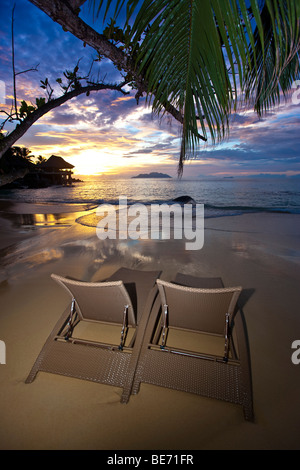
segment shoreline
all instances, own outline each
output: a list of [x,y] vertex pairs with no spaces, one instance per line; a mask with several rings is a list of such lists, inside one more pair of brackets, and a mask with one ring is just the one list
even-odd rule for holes
[[16,200],[10,199],[0,199],[0,216],[2,212],[3,213],[24,214],[44,214],[57,213],[82,212],[87,210],[91,210],[97,206],[96,204],[88,203],[69,203],[71,202],[63,203],[43,203],[21,202]]
[[[210,218],[205,221],[204,247],[198,251],[186,251],[183,240],[98,240],[95,229],[75,223],[77,212],[69,212],[69,223],[65,225],[45,226],[23,232],[0,212],[1,224],[0,239],[5,238],[8,245],[0,251],[1,268],[5,276],[0,282],[0,339],[6,342],[7,363],[0,366],[0,449],[87,449],[104,450],[169,449],[173,450],[224,449],[299,449],[299,409],[300,365],[294,365],[291,360],[293,340],[300,339],[299,296],[300,264],[300,215],[282,214],[246,214],[239,216]],[[255,419],[254,423],[245,423],[240,407],[223,402],[147,385],[125,405],[119,403],[120,389],[71,378],[41,373],[31,385],[23,383],[37,355],[65,306],[66,297],[50,278],[52,272],[89,281],[104,280],[121,266],[144,270],[163,270],[162,277],[166,279],[174,277],[177,272],[202,277],[222,277],[225,286],[242,285],[248,293],[248,300],[244,307],[251,354]],[[32,205],[32,213],[40,208]],[[18,210],[29,209],[20,205]],[[116,427],[123,430],[116,433]]]
[[64,227],[73,225],[78,215],[83,215],[94,209],[96,205],[88,204],[72,204],[68,203],[64,204],[40,203],[19,202],[19,201],[0,199],[0,250],[6,248],[15,243],[22,241],[23,239],[37,235],[44,228]]

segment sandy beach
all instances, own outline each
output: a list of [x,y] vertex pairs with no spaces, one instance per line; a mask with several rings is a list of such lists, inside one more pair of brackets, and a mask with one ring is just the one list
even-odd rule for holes
[[[230,217],[211,218],[205,221],[204,247],[197,251],[186,251],[183,240],[98,240],[95,229],[75,222],[86,211],[88,207],[71,207],[23,205],[6,202],[1,204],[0,221],[0,339],[6,343],[6,364],[0,364],[0,446],[2,450],[75,449],[140,450],[295,449],[299,449],[299,414],[300,366],[292,363],[292,341],[300,339],[299,287],[300,283],[300,215],[259,213]],[[244,422],[242,410],[239,406],[182,392],[178,392],[143,384],[139,393],[125,405],[120,403],[121,390],[117,388],[53,374],[39,373],[33,384],[25,384],[26,378],[40,350],[67,303],[66,294],[49,277],[53,273],[88,281],[105,280],[121,266],[143,270],[161,270],[163,279],[172,279],[177,272],[202,277],[222,277],[225,286],[241,285],[248,291],[248,299],[243,308],[249,337],[252,370],[255,422]]]

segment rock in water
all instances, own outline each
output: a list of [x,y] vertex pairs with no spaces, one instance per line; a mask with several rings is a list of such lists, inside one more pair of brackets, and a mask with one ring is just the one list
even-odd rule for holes
[[175,202],[177,202],[185,204],[190,203],[194,204],[197,202],[194,199],[189,196],[185,196],[187,195],[184,196],[180,196],[174,199]]

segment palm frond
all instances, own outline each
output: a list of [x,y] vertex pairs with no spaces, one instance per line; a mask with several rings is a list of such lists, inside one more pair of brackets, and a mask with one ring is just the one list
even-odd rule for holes
[[[164,113],[168,102],[180,110],[183,116],[181,148],[179,166],[179,174],[184,161],[199,143],[199,139],[211,139],[213,143],[222,140],[228,132],[228,118],[237,105],[239,99],[242,93],[247,104],[254,99],[254,107],[259,114],[268,109],[280,100],[281,93],[289,89],[299,73],[299,32],[300,0],[142,0],[116,0],[115,16],[126,6],[127,22],[132,20],[131,39],[138,50],[136,65],[137,71],[146,79],[148,86],[148,99],[152,106],[153,111],[159,114]],[[92,4],[98,3],[98,8],[106,6],[105,14],[112,4],[112,0],[90,0]]]
[[[145,77],[149,86],[148,90],[149,96],[152,100],[152,111],[159,113],[163,112],[169,101],[183,113],[182,136],[182,142],[179,163],[179,173],[181,173],[184,160],[192,152],[199,141],[199,126],[204,139],[208,139],[208,134],[214,142],[223,139],[227,129],[227,120],[233,101],[236,87],[235,76],[232,83],[223,52],[223,46],[225,42],[228,50],[227,57],[233,68],[235,60],[229,44],[226,30],[223,24],[222,11],[218,2],[189,0],[185,1],[177,0],[166,1],[144,0],[143,7],[139,10],[132,28],[133,37],[139,38],[147,31],[140,45],[137,65],[141,73],[145,73]],[[243,39],[239,32],[235,27],[235,37],[240,36],[239,41]],[[221,29],[215,26],[219,18],[222,24]],[[216,14],[212,8],[212,2],[216,7]]]
[[[297,11],[297,4],[300,9],[300,2],[291,2],[283,1],[273,2],[267,1],[261,12],[261,16],[264,27],[264,43],[262,44],[257,28],[253,32],[254,44],[250,52],[251,62],[245,72],[243,86],[245,93],[245,101],[252,103],[255,110],[260,116],[269,109],[280,103],[281,97],[291,90],[294,81],[300,78],[300,71],[299,67],[300,55],[300,23],[299,19],[300,11]],[[278,34],[273,34],[275,29]]]

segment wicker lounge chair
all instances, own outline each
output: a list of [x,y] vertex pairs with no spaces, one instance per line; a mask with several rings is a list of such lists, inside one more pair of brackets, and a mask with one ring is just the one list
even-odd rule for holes
[[[58,321],[37,358],[25,382],[30,383],[35,379],[37,372],[43,371],[97,382],[124,388],[121,401],[126,403],[129,398],[140,347],[135,348],[136,332],[144,309],[151,309],[157,290],[155,286],[155,279],[160,276],[159,272],[145,272],[121,268],[108,280],[104,282],[85,282],[68,279],[54,274],[50,276],[69,293],[71,302]],[[94,331],[97,323],[105,333],[104,341],[100,341],[83,337],[91,323]],[[140,341],[144,335],[139,335]],[[86,328],[82,332],[82,325]]]
[[[133,395],[139,391],[141,382],[193,393],[242,405],[245,419],[253,421],[252,395],[249,358],[241,314],[236,309],[237,301],[241,291],[241,287],[231,288],[224,288],[220,279],[213,279],[213,288],[208,288],[209,279],[204,280],[205,289],[194,286],[201,283],[201,279],[177,276],[174,283],[157,280],[159,295],[156,300],[150,315],[142,345],[132,390]],[[212,348],[208,353],[197,346],[202,344],[217,349],[218,345],[207,341],[212,336],[213,341],[217,340],[222,343],[220,352]],[[184,282],[191,283],[194,287],[178,285]],[[236,345],[233,340],[235,336]]]

